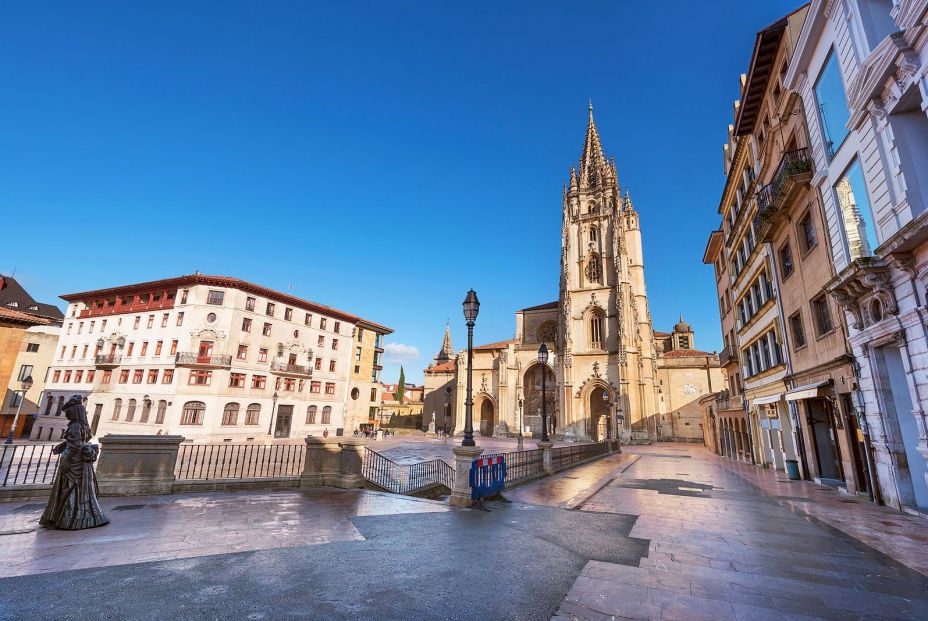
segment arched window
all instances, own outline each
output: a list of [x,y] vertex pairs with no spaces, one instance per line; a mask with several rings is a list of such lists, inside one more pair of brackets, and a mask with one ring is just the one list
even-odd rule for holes
[[112,420],[114,421],[118,421],[120,416],[122,405],[122,399],[118,398],[114,402]]
[[325,406],[322,411],[321,424],[330,424],[331,420],[331,413],[332,409],[331,406]]
[[126,422],[133,422],[137,404],[135,399],[129,399],[126,417]]
[[588,326],[589,346],[594,349],[603,349],[605,335],[604,334],[604,313],[599,309],[595,309],[588,315]]
[[181,420],[181,425],[202,425],[205,411],[205,403],[198,401],[191,401],[184,403]]
[[234,402],[226,404],[223,412],[222,425],[230,426],[238,424],[239,404]]
[[598,205],[595,201],[591,201],[588,206],[588,213],[593,214],[598,213],[599,209]]
[[261,407],[259,403],[253,403],[248,405],[246,412],[245,425],[258,425],[259,423],[260,413]]
[[315,424],[316,420],[317,406],[313,405],[309,405],[307,411],[306,424]]
[[590,242],[596,242],[598,239],[598,231],[597,227],[591,225],[589,233],[589,238]]
[[592,283],[601,283],[602,275],[602,263],[598,253],[592,253],[587,260],[587,264],[585,270],[585,274],[588,281]]
[[156,414],[156,418],[155,422],[158,424],[163,424],[165,419],[167,404],[167,400],[159,400],[158,404],[158,408]]
[[142,412],[141,413],[140,422],[147,423],[149,419],[152,404],[151,400],[146,398],[143,402]]

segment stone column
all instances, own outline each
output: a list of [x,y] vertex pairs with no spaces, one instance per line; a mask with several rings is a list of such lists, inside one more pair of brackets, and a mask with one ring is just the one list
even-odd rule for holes
[[366,482],[362,473],[362,466],[365,449],[365,440],[361,438],[342,438],[339,443],[340,451],[340,464],[339,473],[334,483],[335,487],[347,489],[363,488]]
[[547,475],[554,475],[554,470],[551,449],[553,445],[553,442],[538,441],[536,446],[543,451],[543,469]]
[[124,495],[171,494],[175,478],[174,474],[179,445],[184,441],[184,437],[177,435],[132,435],[108,434],[100,439],[101,451],[96,470],[100,494],[105,496]]
[[484,450],[479,446],[469,447],[457,446],[452,449],[455,456],[455,472],[452,491],[449,502],[452,506],[465,507],[471,507],[473,503],[469,483],[469,473],[472,460],[480,456]]
[[306,449],[303,471],[300,478],[300,487],[318,487],[335,485],[341,471],[341,449],[338,438],[325,438],[313,436],[305,437]]

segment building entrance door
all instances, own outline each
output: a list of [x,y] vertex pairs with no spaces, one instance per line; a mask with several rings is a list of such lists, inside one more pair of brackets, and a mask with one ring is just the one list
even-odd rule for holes
[[900,348],[888,346],[881,348],[885,362],[885,370],[881,369],[885,374],[883,381],[888,383],[889,394],[884,396],[894,410],[894,414],[902,439],[916,504],[920,507],[928,507],[928,481],[926,477],[928,466],[925,459],[918,450],[920,437],[918,425],[912,412],[912,401]]
[[869,493],[869,482],[865,467],[865,447],[863,443],[863,435],[858,425],[858,421],[853,408],[849,394],[842,394],[842,405],[843,409],[846,414],[848,437],[851,449],[857,491],[861,493]]
[[479,430],[481,436],[492,436],[494,429],[495,421],[493,403],[488,399],[484,399],[480,409],[480,421]]
[[838,446],[836,432],[831,414],[829,405],[822,398],[806,399],[806,405],[810,426],[812,430],[815,450],[815,455],[820,477],[824,479],[844,480],[841,464],[840,450]]
[[274,438],[285,438],[289,437],[292,423],[293,409],[293,405],[279,405],[277,415],[274,431]]

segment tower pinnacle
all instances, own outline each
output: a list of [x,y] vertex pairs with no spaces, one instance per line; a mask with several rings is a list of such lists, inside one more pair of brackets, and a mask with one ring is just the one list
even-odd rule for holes
[[453,359],[454,355],[450,332],[450,320],[446,324],[446,328],[441,348],[439,352],[435,357],[435,361],[439,363],[447,362]]

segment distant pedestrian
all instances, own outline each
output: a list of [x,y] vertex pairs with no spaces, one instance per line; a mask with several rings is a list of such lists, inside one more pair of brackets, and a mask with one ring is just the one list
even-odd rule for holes
[[329,433],[328,429],[326,428],[325,428],[323,433],[323,437],[326,438],[328,437]]

